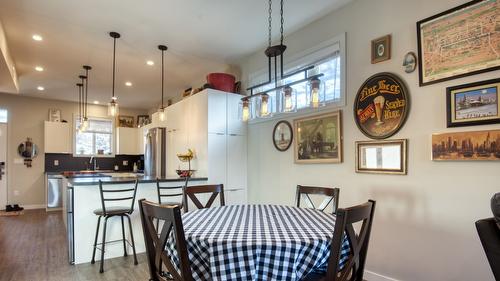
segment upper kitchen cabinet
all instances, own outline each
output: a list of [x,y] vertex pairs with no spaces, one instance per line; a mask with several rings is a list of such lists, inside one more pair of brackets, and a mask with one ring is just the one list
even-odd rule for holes
[[44,126],[44,149],[45,153],[72,153],[72,139],[71,135],[72,133],[70,123],[57,122],[53,122],[45,121]]
[[140,150],[139,136],[138,135],[142,130],[135,128],[121,127],[116,128],[117,140],[117,149],[116,154],[127,155],[138,155],[143,154]]
[[237,135],[241,136],[246,135],[247,127],[245,123],[240,120],[239,113],[239,107],[241,100],[242,96],[237,94],[229,94],[228,92],[227,97],[227,111],[226,109],[227,115],[227,134],[232,135]]

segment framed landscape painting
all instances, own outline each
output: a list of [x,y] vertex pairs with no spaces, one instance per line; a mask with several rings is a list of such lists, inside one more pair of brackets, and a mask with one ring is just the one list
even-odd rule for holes
[[447,96],[447,127],[456,127],[500,123],[500,106],[498,98],[500,87],[500,79],[494,79],[490,80],[462,85],[447,88],[446,94]]
[[417,24],[419,72],[419,84],[423,86],[443,81],[499,69],[500,69],[500,58],[499,54],[500,44],[500,33],[498,29],[498,15],[500,6],[497,0],[475,0],[420,21]]
[[295,139],[294,152],[295,163],[338,163],[342,162],[342,139],[341,116],[341,111],[333,112],[294,120]]
[[437,161],[500,161],[500,130],[489,130],[487,131],[480,131],[460,132],[436,134],[432,134],[432,160]]

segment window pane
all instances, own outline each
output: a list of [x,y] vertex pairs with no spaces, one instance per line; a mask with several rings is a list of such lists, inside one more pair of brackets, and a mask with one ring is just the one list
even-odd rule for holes
[[7,123],[8,119],[8,113],[6,109],[0,109],[0,123]]
[[89,131],[97,132],[101,132],[112,133],[112,121],[108,120],[95,120],[91,119],[89,123]]
[[93,133],[90,133],[84,132],[82,133],[77,133],[76,136],[76,154],[83,155],[91,155],[93,152]]
[[100,134],[96,133],[95,136],[95,145],[96,149],[94,153],[99,154],[111,154],[112,152],[112,148],[111,150],[112,144],[112,135],[110,134]]

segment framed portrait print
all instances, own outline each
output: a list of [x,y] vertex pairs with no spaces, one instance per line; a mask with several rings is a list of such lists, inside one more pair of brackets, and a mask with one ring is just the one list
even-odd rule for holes
[[356,141],[356,173],[396,174],[403,175],[407,174],[407,139],[400,139],[398,140],[368,141]]
[[432,161],[500,161],[500,134],[500,130],[487,130],[485,131],[475,131],[459,132],[435,134],[432,135]]
[[278,151],[283,151],[281,152],[288,150],[292,143],[293,139],[293,130],[291,125],[288,121],[282,120],[277,123],[274,128],[273,133],[273,143],[275,147]]
[[327,113],[294,120],[294,129],[295,133],[294,152],[295,163],[301,164],[312,163],[338,163],[342,162],[342,138],[341,115],[341,111],[334,111],[336,112]]
[[419,73],[419,84],[423,86],[443,81],[471,75],[493,70],[500,69],[500,57],[498,53],[498,47],[500,43],[500,32],[498,32],[498,15],[500,7],[497,0],[474,0],[436,15],[417,22]]
[[132,116],[128,116],[120,115],[117,117],[118,121],[118,127],[126,127],[133,128],[135,124],[134,125],[135,118]]
[[382,37],[372,40],[371,45],[371,63],[374,64],[384,61],[389,60],[391,57],[391,35],[387,35]]
[[149,115],[138,115],[137,118],[137,125],[138,127],[142,127],[150,123],[151,123],[151,121]]
[[447,88],[446,92],[447,108],[447,127],[457,127],[500,123],[500,104],[498,100],[500,87],[500,79],[494,79],[485,81],[461,85]]

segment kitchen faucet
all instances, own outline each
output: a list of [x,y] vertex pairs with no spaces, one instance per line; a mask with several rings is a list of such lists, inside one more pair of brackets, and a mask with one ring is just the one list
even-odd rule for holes
[[93,161],[93,169],[91,170],[96,171],[98,169],[97,164],[97,158],[95,156],[91,156],[89,161],[89,165],[91,165]]

